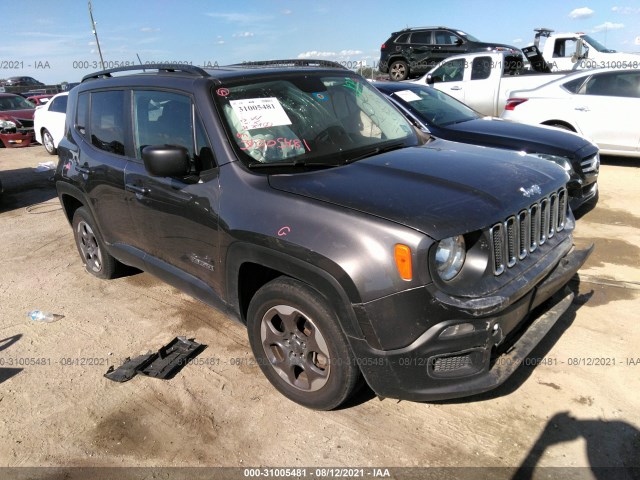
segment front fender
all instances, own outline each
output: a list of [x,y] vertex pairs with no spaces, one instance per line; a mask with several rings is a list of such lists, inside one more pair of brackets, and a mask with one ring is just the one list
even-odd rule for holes
[[239,241],[230,245],[227,250],[226,265],[226,288],[229,305],[236,315],[244,321],[239,295],[239,273],[243,264],[252,263],[263,266],[306,283],[319,292],[328,302],[338,316],[339,322],[345,334],[349,337],[363,338],[363,333],[358,323],[352,307],[352,303],[360,303],[359,293],[355,285],[341,267],[330,260],[312,252],[301,252],[299,247],[293,249],[289,246],[287,253],[254,244]]

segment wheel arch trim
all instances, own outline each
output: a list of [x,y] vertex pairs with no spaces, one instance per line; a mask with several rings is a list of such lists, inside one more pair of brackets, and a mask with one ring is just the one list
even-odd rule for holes
[[340,325],[347,337],[365,338],[351,304],[360,302],[358,291],[345,272],[340,269],[342,273],[342,281],[338,281],[333,274],[315,265],[296,257],[258,245],[241,242],[235,242],[228,247],[227,252],[225,282],[229,306],[240,319],[246,323],[240,296],[240,283],[239,272],[244,264],[250,263],[262,266],[298,280],[308,285],[322,295],[338,316]]

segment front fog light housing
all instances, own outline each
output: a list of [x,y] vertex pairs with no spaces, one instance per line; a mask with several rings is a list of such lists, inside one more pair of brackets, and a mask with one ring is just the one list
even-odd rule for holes
[[464,238],[461,234],[457,236],[447,238],[440,241],[436,250],[435,257],[435,261],[437,272],[442,280],[448,281],[454,278],[460,271],[464,263],[466,255]]

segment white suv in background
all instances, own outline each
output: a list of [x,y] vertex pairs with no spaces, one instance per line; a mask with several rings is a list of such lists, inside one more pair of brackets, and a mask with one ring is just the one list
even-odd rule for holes
[[34,128],[35,140],[43,145],[48,153],[52,155],[57,154],[57,147],[64,134],[64,130],[68,95],[67,91],[54,96],[50,101],[43,105],[36,108],[34,115]]

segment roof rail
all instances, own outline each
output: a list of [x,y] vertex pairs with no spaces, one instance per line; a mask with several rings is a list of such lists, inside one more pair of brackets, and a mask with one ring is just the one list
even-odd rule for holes
[[196,66],[185,64],[177,64],[159,63],[157,64],[136,65],[130,66],[126,66],[103,70],[84,76],[81,82],[91,79],[106,78],[112,77],[112,73],[128,71],[137,71],[156,70],[159,72],[171,73],[176,72],[186,73],[198,76],[206,77],[211,76],[203,69]]
[[411,31],[415,30],[432,29],[439,29],[456,30],[458,30],[454,28],[445,26],[424,26],[420,27],[407,27],[399,31],[402,32]]
[[277,60],[254,61],[248,61],[237,64],[228,65],[231,67],[256,68],[265,67],[321,67],[336,68],[348,70],[345,66],[333,61],[316,59],[275,59]]

